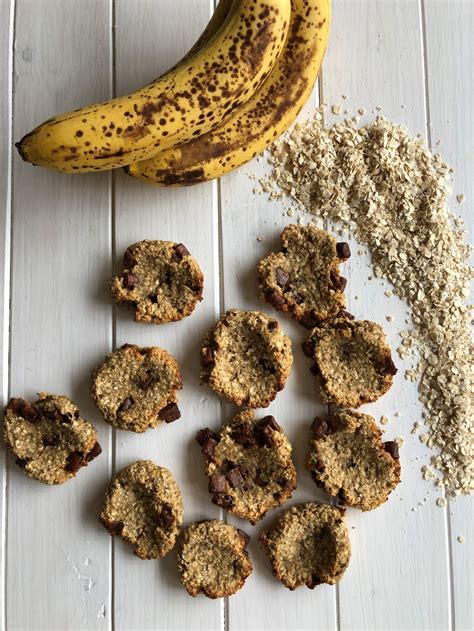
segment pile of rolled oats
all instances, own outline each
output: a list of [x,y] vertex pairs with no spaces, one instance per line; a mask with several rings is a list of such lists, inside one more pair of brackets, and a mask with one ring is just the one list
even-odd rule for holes
[[414,329],[401,332],[402,342],[398,351],[402,357],[414,356],[419,360],[406,376],[419,384],[420,398],[426,409],[426,432],[420,435],[422,442],[435,450],[430,466],[423,469],[424,478],[436,480],[450,498],[474,490],[474,447],[472,362],[474,347],[470,332],[470,310],[466,303],[472,271],[467,264],[471,248],[463,242],[462,221],[453,217],[447,207],[450,169],[439,155],[432,155],[421,140],[410,136],[407,130],[381,117],[365,127],[358,128],[353,120],[347,120],[325,129],[321,109],[314,119],[298,125],[273,146],[269,160],[272,166],[271,177],[260,183],[272,198],[287,195],[303,209],[341,226],[370,249],[375,275],[387,278],[395,286],[394,293],[410,305]]

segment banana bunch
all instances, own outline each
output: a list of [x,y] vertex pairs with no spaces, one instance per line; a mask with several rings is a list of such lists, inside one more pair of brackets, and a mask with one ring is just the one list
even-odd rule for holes
[[60,115],[46,121],[16,144],[23,159],[34,164],[66,172],[85,172],[124,167],[130,176],[158,186],[188,185],[218,177],[241,165],[263,150],[289,127],[308,98],[318,74],[328,37],[330,14],[330,0],[221,0],[208,26],[186,56],[157,80],[130,95]]

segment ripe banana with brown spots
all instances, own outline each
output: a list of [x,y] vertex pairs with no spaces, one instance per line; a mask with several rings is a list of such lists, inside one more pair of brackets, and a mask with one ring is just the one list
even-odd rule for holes
[[190,58],[150,84],[130,95],[63,114],[48,120],[25,136],[17,145],[23,159],[36,165],[67,172],[99,171],[123,166],[135,161],[149,158],[159,151],[189,140],[205,133],[226,119],[233,111],[251,97],[271,71],[283,48],[288,30],[291,8],[290,0],[234,0],[226,19],[213,37]]
[[329,33],[330,17],[330,0],[291,0],[292,12],[289,31],[284,50],[269,76],[252,98],[223,123],[207,133],[187,143],[161,152],[151,159],[133,164],[126,168],[126,172],[133,177],[158,186],[182,186],[210,180],[223,175],[248,161],[266,148],[291,125],[311,93],[321,65]]

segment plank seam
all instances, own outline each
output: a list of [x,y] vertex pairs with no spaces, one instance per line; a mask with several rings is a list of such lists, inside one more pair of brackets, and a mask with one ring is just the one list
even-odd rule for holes
[[[2,360],[3,376],[3,391],[6,399],[10,398],[11,376],[11,298],[12,276],[13,216],[13,153],[12,149],[14,122],[14,95],[15,73],[15,59],[14,50],[16,34],[16,0],[10,0],[10,11],[8,53],[8,96],[7,106],[9,114],[8,146],[7,161],[8,168],[7,185],[7,196],[5,202],[5,212],[6,216],[5,225],[4,281],[3,342],[3,356]],[[2,542],[3,576],[3,628],[7,630],[7,563],[9,477],[6,457],[3,466],[4,480],[2,501],[4,508],[2,519],[2,528],[4,535]]]
[[[433,150],[432,143],[430,101],[429,96],[430,90],[428,70],[428,52],[426,22],[426,11],[425,0],[419,0],[420,31],[422,40],[421,52],[422,54],[422,65],[424,89],[425,105],[426,130],[428,146],[431,152]],[[452,534],[450,510],[450,501],[447,497],[447,504],[444,509],[446,539],[447,537],[446,548],[446,560],[449,580],[448,583],[448,592],[449,630],[454,631],[455,627],[454,577],[452,542]]]

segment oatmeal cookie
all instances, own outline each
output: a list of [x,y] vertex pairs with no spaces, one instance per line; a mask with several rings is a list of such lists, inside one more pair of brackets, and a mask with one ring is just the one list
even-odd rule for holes
[[4,417],[4,435],[6,443],[16,457],[16,464],[30,477],[48,484],[60,484],[74,477],[80,468],[86,465],[101,453],[101,447],[97,441],[96,432],[92,425],[80,417],[79,410],[68,397],[41,392],[37,401],[31,404],[21,398],[12,398],[6,407]]
[[209,489],[214,503],[247,520],[253,524],[264,516],[269,509],[279,506],[288,500],[296,486],[296,471],[291,458],[292,448],[286,436],[272,415],[256,421],[252,409],[237,414],[232,421],[224,425],[218,434],[208,429],[201,430],[198,434],[197,439],[207,460],[205,471],[209,478]]
[[276,320],[256,311],[243,311],[234,309],[226,312],[204,339],[201,350],[201,382],[207,385],[219,395],[232,401],[237,405],[252,408],[267,407],[283,387],[291,369],[293,359],[290,341]]
[[252,573],[252,566],[245,548],[251,538],[242,531],[218,519],[191,523],[184,531],[178,554],[178,570],[183,584],[189,594],[194,597],[200,592],[210,598],[218,598],[234,594],[242,587],[246,579]]
[[272,527],[264,531],[260,537],[260,541],[271,563],[274,576],[291,590],[303,585],[312,589],[321,583],[334,584],[339,582],[348,565],[352,553],[347,528],[344,517],[346,511],[340,507],[313,503],[306,503],[291,508],[280,513]]
[[183,510],[181,492],[170,471],[148,460],[135,462],[120,471],[113,479],[107,491],[100,518],[101,522],[111,535],[118,535],[135,546],[134,554],[143,559],[159,559],[166,555],[174,546],[182,524]]
[[108,355],[103,364],[93,372],[92,391],[93,398],[107,422],[119,429],[126,429],[142,433],[149,427],[155,428],[162,420],[169,424],[181,417],[176,401],[176,390],[182,388],[182,382],[179,367],[175,359],[166,351],[157,347],[140,347],[130,344],[125,344]]
[[344,290],[346,285],[346,279],[339,274],[339,263],[350,258],[350,249],[348,244],[344,242],[337,243],[334,237],[325,231],[309,226],[288,225],[281,234],[282,251],[271,254],[258,263],[258,277],[262,299],[281,311],[291,311],[293,318],[309,329],[319,322],[338,313],[345,308]]
[[123,274],[114,278],[111,282],[111,288],[116,304],[127,304],[134,308],[136,322],[152,322],[157,324],[179,320],[191,314],[199,300],[202,300],[203,282],[203,275],[197,262],[182,243],[163,241],[144,240],[128,247],[124,254],[123,263],[125,268]]

